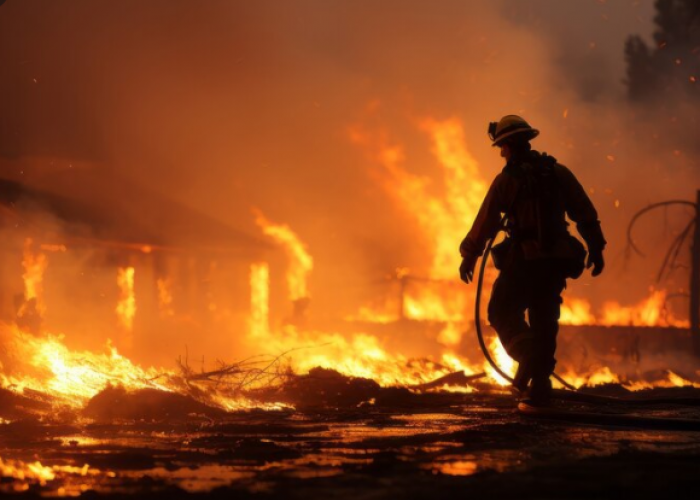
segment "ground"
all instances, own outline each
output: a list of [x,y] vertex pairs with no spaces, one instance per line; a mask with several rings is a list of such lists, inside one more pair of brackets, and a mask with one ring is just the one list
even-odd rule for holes
[[[58,418],[25,418],[0,425],[0,445],[5,477],[11,467],[26,469],[39,459],[46,477],[42,480],[14,473],[0,482],[2,491],[26,498],[60,494],[80,495],[84,498],[327,498],[342,499],[487,497],[492,498],[643,498],[696,498],[700,483],[700,390],[657,390],[624,403],[559,401],[558,407],[613,416],[628,415],[683,419],[683,423],[649,420],[627,422],[628,427],[529,418],[518,413],[515,399],[509,394],[426,394],[407,397],[380,397],[370,404],[348,407],[266,411],[256,410],[210,415],[175,411],[160,420],[77,418],[67,425]],[[665,399],[659,403],[638,402],[649,397]]]

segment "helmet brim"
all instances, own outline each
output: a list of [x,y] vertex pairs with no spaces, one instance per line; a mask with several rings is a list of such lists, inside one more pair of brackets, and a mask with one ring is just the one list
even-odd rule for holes
[[500,146],[503,141],[508,138],[516,134],[522,134],[524,133],[529,135],[528,140],[531,140],[537,137],[540,133],[538,129],[530,128],[523,128],[521,129],[516,129],[506,133],[499,137],[492,143],[492,147]]

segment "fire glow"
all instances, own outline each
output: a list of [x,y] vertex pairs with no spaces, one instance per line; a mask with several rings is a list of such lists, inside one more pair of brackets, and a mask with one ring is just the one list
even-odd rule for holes
[[133,329],[134,318],[136,314],[136,301],[134,291],[134,283],[135,271],[134,267],[124,267],[118,269],[117,282],[120,292],[120,298],[116,310],[120,323],[126,331],[131,332]]
[[[463,127],[458,119],[424,119],[417,126],[429,144],[429,149],[444,175],[442,193],[428,179],[408,172],[403,146],[389,140],[388,132],[375,133],[358,126],[351,129],[350,139],[364,150],[377,168],[381,186],[400,208],[414,220],[431,252],[431,260],[418,275],[399,267],[392,282],[400,287],[399,299],[394,292],[346,316],[356,331],[343,333],[307,327],[296,316],[281,326],[270,322],[270,266],[266,261],[252,263],[249,276],[250,298],[247,339],[251,346],[264,346],[266,353],[286,353],[295,371],[302,374],[316,367],[334,369],[347,376],[370,378],[385,386],[418,386],[459,371],[469,376],[485,373],[492,385],[499,388],[508,384],[481,359],[474,359],[464,353],[465,336],[472,335],[474,287],[466,287],[454,278],[459,264],[455,237],[461,234],[476,215],[487,186],[476,161],[467,148]],[[2,386],[20,393],[27,390],[49,394],[63,404],[79,408],[108,385],[120,385],[130,390],[155,389],[170,392],[186,391],[173,370],[139,367],[109,343],[104,353],[70,350],[59,335],[26,331],[18,325],[2,325],[3,336],[14,359],[23,361],[13,373],[2,373]],[[631,307],[608,301],[597,314],[586,299],[566,296],[561,318],[562,324],[581,325],[687,328],[689,322],[675,318],[665,307],[667,295],[663,290],[652,290],[648,298]],[[309,281],[315,263],[311,252],[300,236],[286,224],[271,221],[256,210],[256,222],[263,234],[282,247],[287,257],[286,285],[288,301],[295,306],[307,304],[311,296]],[[407,321],[440,325],[430,339],[438,353],[416,358],[386,344],[385,340],[364,330],[364,324],[392,325]],[[42,246],[27,238],[23,257],[24,301],[19,316],[31,303],[39,315],[44,314],[43,281],[49,262]],[[119,293],[115,309],[121,330],[127,334],[124,346],[131,347],[137,312],[136,266],[118,267],[116,283]],[[567,368],[563,374],[574,386],[620,383],[635,389],[648,388],[649,382],[624,380],[608,367],[595,367],[585,374]],[[154,290],[161,318],[177,319],[172,279],[159,276]],[[259,405],[236,394],[210,391],[205,402],[230,410]],[[505,373],[512,374],[516,367],[495,337],[490,340],[490,349]],[[663,386],[683,386],[691,382],[670,371],[665,379],[654,383]],[[487,268],[485,297],[493,280],[494,270]],[[474,391],[469,385],[458,390]]]
[[29,304],[33,304],[36,311],[41,317],[45,308],[43,301],[43,276],[48,264],[46,255],[40,252],[38,253],[34,251],[34,243],[31,238],[27,238],[24,247],[24,256],[22,264],[24,269],[23,279],[24,283],[24,302],[18,313],[20,317],[26,315]]

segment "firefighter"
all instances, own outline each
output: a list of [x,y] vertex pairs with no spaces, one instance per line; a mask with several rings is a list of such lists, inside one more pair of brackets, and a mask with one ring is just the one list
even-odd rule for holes
[[[533,150],[529,142],[540,134],[519,116],[509,115],[489,125],[489,137],[507,163],[490,187],[471,229],[459,246],[462,262],[459,270],[461,279],[467,283],[472,281],[477,260],[483,254],[486,244],[503,227],[508,236],[491,250],[495,266],[500,272],[493,286],[488,307],[488,318],[506,351],[519,365],[512,385],[534,405],[549,405],[552,388],[550,378],[555,366],[556,339],[563,291],[568,278],[578,278],[586,268],[592,268],[592,276],[598,276],[604,269],[603,251],[606,245],[596,209],[573,173],[550,156]],[[587,249],[568,231],[567,215],[576,225],[578,232],[586,243]]]

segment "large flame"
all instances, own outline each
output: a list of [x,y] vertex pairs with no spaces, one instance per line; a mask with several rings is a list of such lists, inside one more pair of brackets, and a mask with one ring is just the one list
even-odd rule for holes
[[109,346],[106,353],[83,352],[70,350],[59,336],[48,334],[37,336],[23,331],[15,325],[1,325],[3,342],[8,344],[8,350],[21,370],[22,376],[3,376],[3,385],[21,391],[28,389],[49,394],[71,405],[80,406],[108,385],[121,385],[129,389],[136,389],[149,387],[170,390],[159,381],[165,372],[153,368],[145,370],[119,354],[115,347]]
[[[486,190],[486,185],[478,170],[478,165],[465,146],[463,127],[457,118],[441,121],[429,119],[420,122],[420,129],[429,138],[432,153],[444,172],[444,193],[434,192],[430,189],[430,180],[410,173],[403,166],[403,147],[385,142],[358,128],[351,131],[351,138],[372,150],[372,157],[379,161],[385,174],[384,185],[398,203],[416,219],[433,251],[432,265],[426,270],[427,278],[416,279],[405,269],[398,269],[396,276],[401,289],[400,299],[387,301],[382,308],[363,307],[353,318],[374,322],[389,322],[404,318],[423,321],[447,321],[435,340],[445,347],[435,360],[417,363],[401,353],[388,350],[377,337],[361,332],[351,335],[323,332],[308,332],[288,325],[283,331],[270,331],[263,312],[265,301],[260,299],[267,276],[256,263],[251,270],[253,309],[251,331],[259,339],[260,332],[269,331],[267,346],[283,351],[293,350],[301,346],[306,348],[293,354],[295,365],[301,371],[318,366],[336,369],[348,375],[371,378],[383,384],[421,384],[455,371],[475,372],[453,350],[461,341],[468,298],[455,287],[454,275],[459,263],[459,255],[453,240],[475,216]],[[313,262],[305,246],[288,226],[271,223],[258,213],[257,222],[264,232],[285,246],[290,257],[288,276],[290,287],[306,278]],[[292,300],[303,297],[304,289],[289,295]]]
[[428,272],[431,278],[453,280],[460,261],[454,238],[465,232],[465,227],[474,220],[487,189],[486,183],[479,170],[478,165],[466,146],[464,131],[460,120],[452,118],[445,120],[424,119],[420,125],[421,130],[427,134],[431,144],[431,151],[443,172],[443,192],[435,192],[432,188],[432,179],[409,173],[404,167],[405,157],[403,146],[388,141],[384,132],[374,134],[360,127],[351,128],[350,135],[352,140],[368,149],[370,155],[384,168],[383,186],[405,211],[411,214],[422,229],[425,240],[431,242],[432,264]]
[[[431,150],[443,169],[445,187],[442,201],[438,198],[430,199],[429,205],[434,206],[434,212],[429,214],[430,219],[424,221],[424,226],[433,234],[435,243],[431,277],[436,278],[453,280],[460,259],[455,247],[455,236],[465,232],[465,224],[474,220],[487,190],[487,186],[476,161],[467,149],[464,131],[460,120],[454,118],[441,121],[426,118],[422,123],[422,128],[429,134],[432,144]],[[426,198],[416,198],[409,201],[408,209],[417,215],[423,209],[422,205]]]
[[439,321],[447,323],[436,339],[443,348],[440,356],[452,359],[462,358],[453,351],[459,346],[468,321],[472,318],[471,304],[474,298],[474,289],[465,289],[455,279],[460,259],[457,246],[459,235],[464,233],[468,224],[475,218],[486,191],[487,186],[476,161],[467,148],[462,123],[456,118],[441,120],[429,118],[419,121],[419,130],[426,135],[432,155],[443,174],[441,189],[436,189],[431,179],[411,173],[405,167],[406,160],[403,146],[390,140],[386,131],[372,132],[359,125],[350,129],[350,138],[365,149],[381,168],[381,183],[389,194],[416,222],[422,233],[423,241],[429,244],[431,255],[430,266],[419,272],[425,276],[418,278],[405,269],[396,274],[401,286],[400,302],[388,301],[378,307],[364,306],[353,318],[380,323],[386,322],[393,316],[420,321]]
[[[100,353],[68,349],[61,336],[50,334],[35,335],[24,331],[15,325],[0,324],[0,338],[11,355],[12,374],[0,373],[0,386],[23,394],[28,390],[53,396],[55,404],[78,408],[82,407],[93,397],[108,386],[121,386],[128,390],[149,389],[191,394],[190,389],[194,389],[194,395],[206,403],[230,410],[254,407],[278,409],[284,404],[251,402],[237,387],[230,387],[223,383],[219,383],[212,387],[204,382],[199,386],[197,381],[182,382],[183,374],[166,369],[153,367],[143,368],[118,352],[109,342],[104,352]],[[262,372],[256,382],[251,382],[248,388],[253,389],[264,385],[268,379]]]

